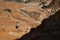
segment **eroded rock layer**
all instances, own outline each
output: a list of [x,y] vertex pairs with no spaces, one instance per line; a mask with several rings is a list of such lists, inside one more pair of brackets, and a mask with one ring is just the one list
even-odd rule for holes
[[[17,38],[23,38],[24,36],[22,36],[28,33],[29,34],[28,36],[30,35],[31,37],[29,37],[28,39],[23,39],[23,40],[30,40],[30,39],[33,40],[33,39],[35,40],[34,38],[35,38],[34,35],[36,35],[35,33],[34,30],[36,31],[36,34],[38,32],[38,29],[37,28],[39,26],[39,29],[41,26],[38,25],[42,24],[42,21],[47,18],[50,17],[51,15],[54,15],[56,11],[59,10],[60,6],[59,6],[58,0],[57,1],[54,1],[54,3],[56,2],[58,5],[56,6],[56,4],[53,5],[53,6],[49,6],[50,4],[53,4],[51,3],[52,0],[48,0],[48,1],[46,1],[46,3],[43,5],[43,3],[42,2],[32,2],[30,3],[30,2],[26,4],[25,3],[17,3],[17,2],[0,2],[0,40],[16,40]],[[31,29],[33,30],[31,33],[31,34],[33,34],[33,36],[32,35],[30,35],[30,31],[31,31]],[[31,28],[36,28],[36,30]],[[40,35],[40,34],[37,34],[37,35]],[[22,40],[22,39],[19,39],[19,40]],[[54,6],[55,6],[55,7]],[[59,19],[59,18],[58,18]],[[49,23],[49,22],[48,22]],[[48,25],[47,25],[48,26]],[[34,33],[33,32],[34,32]],[[37,40],[37,39],[36,40]]]

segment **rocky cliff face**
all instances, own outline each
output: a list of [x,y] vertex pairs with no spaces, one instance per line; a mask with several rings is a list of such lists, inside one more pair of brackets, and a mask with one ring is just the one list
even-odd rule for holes
[[[10,2],[0,2],[0,40],[16,40],[18,38],[22,38],[17,40],[37,40],[37,39],[41,40],[39,39],[41,35],[42,38],[42,34],[44,37],[44,34],[49,34],[47,36],[51,33],[53,35],[51,31],[55,31],[55,28],[54,30],[55,26],[54,28],[55,25],[58,24],[57,26],[60,24],[58,23],[60,19],[58,18],[60,17],[59,14],[60,16],[59,11],[57,14],[57,10],[59,10],[60,6],[59,7],[59,3],[58,3],[59,1],[58,0],[54,1],[54,5],[51,4],[53,4],[52,0],[45,1],[46,3],[45,4],[41,2],[30,2],[26,4],[24,3]],[[58,4],[58,5],[56,6],[55,2],[56,3]],[[52,26],[53,26],[53,28],[51,28]],[[56,30],[58,30],[57,28]]]
[[36,28],[30,29],[32,30],[21,38],[16,40],[60,40],[60,10],[58,10],[55,14],[51,16],[46,19],[43,20],[41,24],[42,25],[40,25]]

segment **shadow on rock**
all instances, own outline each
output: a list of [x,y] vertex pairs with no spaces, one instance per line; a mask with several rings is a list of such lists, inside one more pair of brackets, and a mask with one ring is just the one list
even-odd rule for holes
[[58,11],[53,15],[46,19],[41,22],[43,23],[36,28],[32,28],[30,32],[29,33],[22,36],[22,38],[18,38],[17,40],[60,40],[60,10]]

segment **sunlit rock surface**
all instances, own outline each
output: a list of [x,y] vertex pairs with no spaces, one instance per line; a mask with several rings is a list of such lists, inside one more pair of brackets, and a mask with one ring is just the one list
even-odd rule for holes
[[[56,2],[58,5],[56,6],[56,4],[54,4],[53,6],[49,6],[51,2],[51,0],[48,0],[48,2],[46,1],[47,4],[44,5],[44,6],[42,6],[44,4],[40,2],[30,2],[26,4],[25,3],[18,3],[18,2],[3,2],[2,1],[0,2],[0,40],[16,40],[16,39],[21,40],[17,38],[22,38],[22,37],[25,37],[23,35],[24,35],[28,33],[29,34],[32,28],[36,28],[37,29],[38,26],[41,27],[41,26],[38,25],[42,24],[42,21],[45,19],[49,18],[50,16],[54,15],[56,11],[59,9],[60,6],[59,6],[59,3],[58,3],[59,1],[57,0],[57,1],[53,1]],[[30,35],[31,37],[29,39],[26,39],[26,40],[30,40],[30,39],[33,40],[33,39],[35,40],[34,38],[36,37],[33,36],[32,38],[32,35]],[[46,6],[45,8],[44,6]],[[36,30],[38,32],[38,30]],[[25,40],[24,38],[23,40]],[[40,4],[42,4],[40,5]],[[59,19],[59,18],[58,18]],[[47,24],[48,25],[48,24]],[[34,29],[33,29],[34,30]],[[33,32],[32,32],[33,33]],[[35,32],[34,32],[35,33]],[[34,35],[35,35],[35,34]],[[22,39],[21,39],[22,40]],[[37,40],[37,39],[36,40]]]

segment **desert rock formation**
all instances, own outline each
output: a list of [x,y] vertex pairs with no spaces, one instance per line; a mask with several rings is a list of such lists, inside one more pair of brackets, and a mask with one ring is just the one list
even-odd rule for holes
[[[40,4],[42,4],[43,5],[42,3],[39,2],[32,2],[30,3],[30,2],[26,4],[25,3],[17,3],[17,2],[0,2],[0,40],[15,40],[15,39],[20,38],[24,35],[30,32],[31,28],[37,28],[39,24],[40,25],[44,19],[48,18],[49,16],[54,15],[57,10],[59,9],[60,6],[59,5],[58,6],[54,8],[54,6],[56,6],[56,4],[54,6],[51,6],[49,7],[49,4],[52,2],[50,0],[48,0],[48,2],[46,2],[46,4],[44,4],[44,6],[46,6],[47,8],[44,7],[42,8],[42,6]],[[57,2],[56,0],[55,2]],[[58,3],[57,4],[58,4]]]

